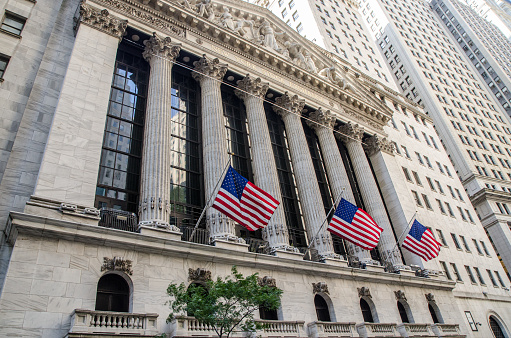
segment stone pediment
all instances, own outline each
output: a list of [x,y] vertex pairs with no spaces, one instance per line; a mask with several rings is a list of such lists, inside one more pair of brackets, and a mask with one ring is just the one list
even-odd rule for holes
[[250,62],[265,66],[272,72],[306,86],[308,91],[320,92],[341,107],[339,118],[345,120],[355,120],[376,130],[382,130],[392,115],[392,111],[371,92],[370,87],[360,77],[360,73],[344,60],[325,50],[303,37],[268,10],[239,0],[224,0],[220,1],[202,0],[89,0],[88,3],[94,3],[125,15],[129,21],[140,21],[171,36],[189,40],[188,33],[199,36],[194,42],[199,44],[208,39],[245,58]]

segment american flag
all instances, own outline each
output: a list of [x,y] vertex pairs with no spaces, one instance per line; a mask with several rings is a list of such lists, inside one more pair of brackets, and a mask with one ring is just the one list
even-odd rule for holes
[[436,241],[430,229],[427,228],[421,224],[415,219],[408,234],[405,238],[402,244],[402,247],[415,254],[427,261],[434,258],[438,256],[440,249],[440,243]]
[[254,231],[267,225],[273,214],[280,203],[269,194],[250,182],[236,171],[230,166],[213,203],[213,207],[226,215],[251,231]]
[[383,229],[377,225],[373,218],[368,213],[344,199],[341,200],[327,228],[330,232],[343,238],[366,250],[372,250],[377,244]]

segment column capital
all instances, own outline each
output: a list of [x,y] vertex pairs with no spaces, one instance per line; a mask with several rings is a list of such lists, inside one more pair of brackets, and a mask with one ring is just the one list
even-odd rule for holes
[[181,44],[172,43],[170,37],[162,37],[153,32],[153,36],[148,40],[144,40],[145,49],[143,53],[144,59],[149,62],[153,56],[162,57],[160,58],[168,59],[173,62],[179,54],[181,48]]
[[80,5],[79,16],[74,18],[75,24],[74,29],[77,30],[79,24],[84,24],[121,40],[125,33],[128,21],[119,18],[110,14],[107,9],[100,10],[82,2]]
[[359,124],[354,124],[350,122],[347,123],[339,128],[340,135],[336,133],[336,137],[340,139],[344,142],[346,143],[355,142],[361,142],[364,132],[364,128],[358,125]]
[[276,102],[277,106],[273,106],[273,110],[283,118],[292,114],[295,114],[296,117],[300,116],[302,111],[305,104],[305,100],[301,99],[296,95],[290,96],[287,91],[283,96],[276,98]]
[[379,152],[385,152],[391,155],[394,155],[394,144],[386,138],[379,137],[379,136],[375,134],[371,137],[365,143],[364,148],[368,154],[370,156],[371,156]]
[[195,72],[192,73],[192,77],[197,81],[202,81],[203,79],[212,77],[218,80],[222,80],[225,75],[227,71],[228,65],[219,62],[221,61],[217,58],[211,59],[212,58],[207,58],[205,54],[198,61],[193,62]]
[[[307,121],[307,125],[313,129],[315,130],[322,127],[333,128],[336,122],[336,117],[332,114],[330,110],[324,110],[320,107],[314,112],[309,115],[309,118],[315,122]],[[318,123],[313,123],[316,122]]]
[[263,82],[260,78],[252,79],[248,73],[244,79],[236,81],[239,89],[235,89],[235,94],[240,98],[244,100],[249,96],[254,96],[260,98],[264,98],[265,95],[269,88],[269,83]]

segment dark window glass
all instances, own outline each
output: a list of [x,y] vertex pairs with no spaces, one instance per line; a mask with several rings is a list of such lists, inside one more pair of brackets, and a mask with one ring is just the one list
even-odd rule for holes
[[318,321],[329,322],[331,321],[328,305],[323,297],[319,295],[316,295],[314,299],[315,306],[317,315]]
[[[198,84],[192,77],[190,71],[175,64],[172,71],[171,108],[171,176],[171,216],[170,223],[180,227],[186,233],[185,228],[194,226],[202,210],[203,205],[202,184],[202,160],[200,103],[199,93],[200,89]],[[205,228],[205,220],[199,227]]]
[[8,64],[10,59],[9,57],[2,54],[0,54],[0,79],[2,79]]
[[398,309],[401,319],[402,323],[409,323],[408,314],[407,316],[406,310],[402,303],[398,301],[397,304]]
[[125,312],[129,312],[129,296],[130,292],[128,284],[124,278],[116,274],[109,274],[102,276],[98,282],[95,310],[100,311]]
[[142,57],[141,50],[133,47],[128,47],[127,43],[122,42],[117,53],[115,68],[111,87],[110,100],[107,115],[96,193],[96,208],[108,207],[137,213],[139,193],[144,121],[149,65]]
[[369,305],[365,300],[361,298],[360,301],[360,305],[364,320],[364,322],[373,323],[374,321],[371,310]]
[[265,108],[268,125],[277,169],[282,197],[282,202],[286,218],[290,240],[290,244],[299,248],[306,248],[307,246],[301,215],[294,176],[291,170],[289,152],[283,122],[273,110],[270,105],[265,103]]
[[0,29],[19,36],[21,33],[25,24],[26,20],[26,19],[20,16],[16,15],[15,14],[6,12],[5,17],[0,28]]
[[277,310],[270,310],[263,306],[260,306],[259,309],[260,319],[267,320],[278,320],[278,315]]
[[490,316],[490,325],[492,332],[495,337],[496,338],[505,338],[505,337],[504,333],[497,320],[492,316]]
[[435,310],[431,304],[428,304],[428,308],[431,316],[434,323],[440,323],[440,321],[439,321]]

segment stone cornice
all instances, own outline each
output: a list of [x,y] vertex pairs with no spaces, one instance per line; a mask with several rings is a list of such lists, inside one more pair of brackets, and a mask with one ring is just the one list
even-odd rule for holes
[[[191,10],[170,1],[158,1],[156,7],[150,7],[132,0],[88,0],[95,3],[120,12],[128,17],[132,17],[143,22],[157,30],[163,30],[167,33],[183,38],[187,35],[187,31],[210,41],[222,48],[228,49],[252,63],[267,69],[293,81],[298,81],[300,85],[306,87],[311,93],[320,91],[325,98],[329,99],[332,105],[334,101],[347,111],[352,112],[351,116],[343,117],[347,121],[354,120],[377,131],[381,131],[390,118],[392,112],[367,99],[368,95],[363,95],[343,89],[326,78],[309,72],[277,53],[262,47],[227,29],[198,15]],[[235,3],[244,9],[243,13],[239,8],[232,7],[232,13],[239,13],[245,18],[250,18],[258,20],[262,18],[271,18],[273,24],[281,30],[286,30],[286,34],[298,40],[316,53],[314,55],[322,65],[333,64],[339,66],[339,62],[309,41],[292,31],[283,23],[275,19],[273,14],[265,9],[248,4],[229,1],[225,1],[225,4]],[[346,76],[351,77],[351,82],[355,81],[355,75],[350,73],[346,66]],[[225,7],[220,3],[214,3],[214,8]],[[360,91],[363,85],[359,83],[356,87]]]
[[161,37],[154,32],[153,35],[149,40],[144,41],[144,44],[146,47],[143,53],[144,59],[149,62],[153,56],[159,57],[167,59],[172,62],[174,62],[178,55],[182,45],[178,44],[172,43],[170,37]]
[[95,8],[87,4],[82,2],[79,8],[79,16],[74,18],[75,23],[74,28],[76,32],[79,28],[79,24],[83,24],[103,32],[116,38],[120,39],[124,36],[127,25],[127,20],[123,20],[110,14],[108,10],[105,9],[101,10]]
[[474,206],[486,200],[490,200],[507,203],[511,203],[511,193],[503,191],[485,188],[481,189],[473,195],[469,197],[471,202]]
[[155,253],[178,258],[232,265],[245,266],[260,270],[273,270],[286,271],[299,274],[348,279],[363,282],[370,282],[388,285],[405,286],[449,291],[453,290],[456,284],[452,281],[448,281],[382,272],[378,272],[348,267],[342,267],[316,262],[292,259],[248,252],[234,252],[230,249],[156,237],[90,225],[23,213],[11,212],[5,233],[9,242],[14,244],[18,235],[33,236],[39,238],[61,239],[96,245],[101,245],[147,253]]

